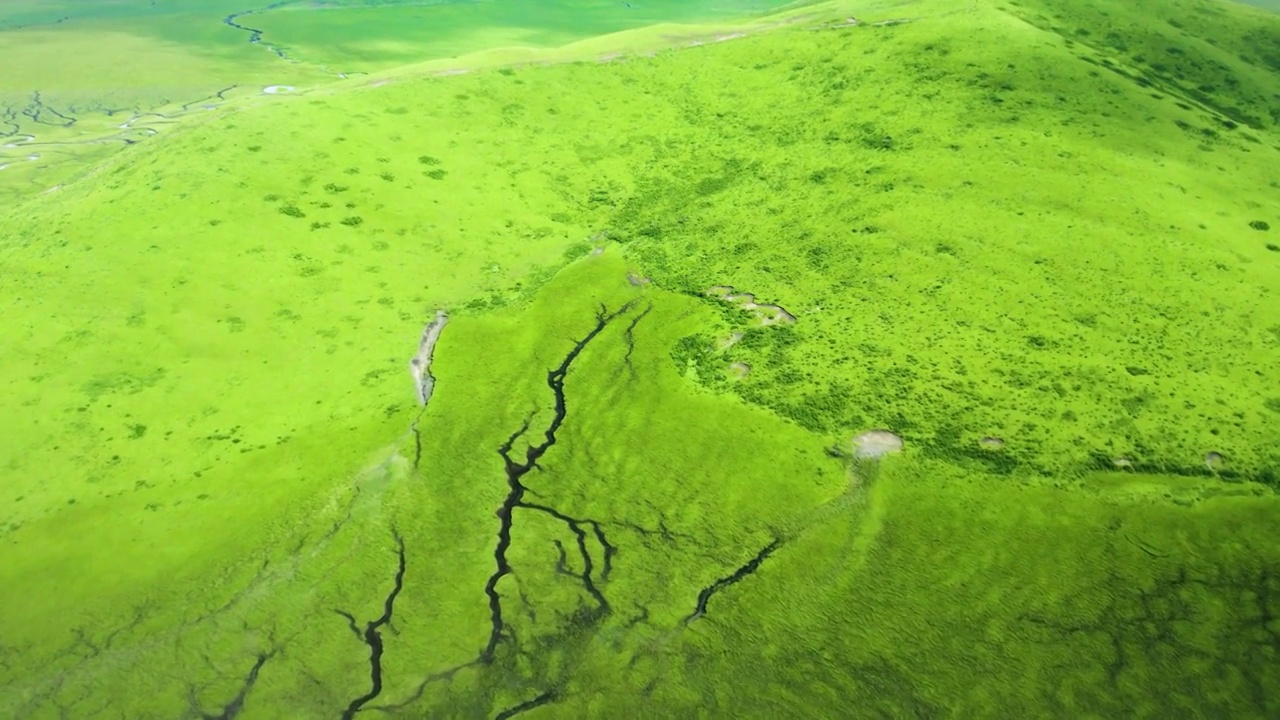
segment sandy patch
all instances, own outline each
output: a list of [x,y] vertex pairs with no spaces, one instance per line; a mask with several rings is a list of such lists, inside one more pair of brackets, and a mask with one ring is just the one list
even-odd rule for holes
[[880,429],[865,432],[853,438],[853,443],[855,447],[855,457],[860,458],[877,459],[889,454],[901,452],[904,446],[902,438],[891,431]]
[[856,17],[846,17],[843,21],[839,21],[824,23],[809,29],[816,30],[835,29],[853,27],[862,23]]
[[982,438],[979,442],[980,446],[986,449],[998,450],[1005,447],[1005,442],[1002,438],[990,436]]
[[716,285],[703,292],[707,295],[737,305],[741,308],[754,314],[761,325],[766,326],[781,324],[790,324],[796,322],[796,316],[788,311],[780,305],[768,303],[757,303],[757,298],[753,293],[745,292],[737,292],[733,287],[725,285]]
[[293,86],[281,85],[272,85],[270,86],[264,87],[262,92],[266,94],[275,94],[292,92],[297,89]]

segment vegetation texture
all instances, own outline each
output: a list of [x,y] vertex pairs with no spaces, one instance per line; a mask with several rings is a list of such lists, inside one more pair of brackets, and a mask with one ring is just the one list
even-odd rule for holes
[[114,3],[9,1],[0,10],[0,331],[0,716],[20,718],[543,717],[1276,718],[1280,704],[1280,19],[1271,0],[976,0],[897,2],[548,2]]

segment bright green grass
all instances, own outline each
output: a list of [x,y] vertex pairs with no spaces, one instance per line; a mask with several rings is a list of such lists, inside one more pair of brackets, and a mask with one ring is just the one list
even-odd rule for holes
[[1059,0],[1029,0],[1011,3],[1017,15],[1037,26],[1063,36],[1070,46],[1081,46],[1095,52],[1102,68],[1128,75],[1141,84],[1164,92],[1175,90],[1187,100],[1207,106],[1231,121],[1256,127],[1280,125],[1280,26],[1274,15],[1231,3],[1153,0],[1125,4],[1120,8],[1105,2],[1063,2]]
[[871,507],[883,507],[874,540],[844,515],[815,528],[758,575],[757,584],[723,600],[722,614],[667,661],[697,677],[758,677],[769,681],[738,684],[717,699],[721,715],[742,707],[748,716],[839,716],[841,707],[854,707],[859,716],[1059,717],[1266,716],[1276,711],[1274,599],[1260,600],[1256,593],[1275,593],[1276,547],[1263,540],[1276,510],[1274,496],[1257,488],[1183,507],[1161,498],[1161,479],[1148,491],[1129,497],[1005,481],[923,460],[890,464],[876,481]]
[[[749,336],[726,356],[758,368],[736,391],[780,410],[814,430],[849,432],[865,426],[891,425],[942,455],[975,454],[978,439],[989,434],[1009,440],[1007,458],[978,457],[1055,471],[1124,456],[1137,463],[1195,473],[1210,450],[1225,453],[1245,476],[1275,478],[1280,464],[1274,445],[1278,403],[1267,372],[1280,358],[1280,317],[1274,297],[1280,274],[1272,233],[1251,229],[1251,221],[1280,225],[1280,142],[1263,129],[1226,129],[1204,110],[1186,110],[1122,78],[1056,59],[1062,41],[999,13],[978,13],[881,29],[850,29],[801,55],[779,36],[753,44],[753,65],[727,60],[715,70],[732,81],[656,93],[647,110],[664,119],[660,129],[620,147],[671,148],[679,137],[702,145],[697,160],[656,161],[621,198],[615,228],[659,283],[697,293],[715,284],[729,284],[786,307],[801,318],[791,333]],[[962,42],[965,35],[1009,38],[996,49]],[[660,68],[680,61],[669,55],[649,77],[683,77]],[[693,340],[701,350],[719,340],[704,333]],[[718,53],[701,49],[707,73]],[[698,134],[697,123],[716,126],[715,134]]]
[[1280,0],[1241,0],[1246,4],[1252,5],[1276,12],[1280,12]]
[[[836,714],[853,705],[863,715],[1131,714],[1144,717],[1185,710],[1254,718],[1275,711],[1264,691],[1275,683],[1269,601],[1252,593],[1276,591],[1275,549],[1263,544],[1276,501],[1264,488],[1121,476],[1053,485],[960,470],[945,463],[905,459],[851,470],[823,454],[818,437],[721,396],[699,393],[677,374],[668,353],[682,332],[718,321],[695,301],[627,286],[613,248],[570,267],[527,310],[454,319],[437,371],[441,387],[422,425],[422,470],[410,471],[411,440],[380,452],[391,459],[348,480],[311,478],[313,512],[281,528],[277,543],[180,600],[182,583],[170,583],[137,608],[141,621],[105,620],[55,656],[23,691],[50,692],[84,716],[106,707],[145,717],[181,715],[189,702],[215,714],[236,695],[257,656],[267,657],[245,710],[253,716],[332,716],[365,690],[366,651],[331,609],[350,611],[362,623],[378,614],[395,570],[393,528],[407,542],[405,583],[395,605],[396,634],[387,633],[382,703],[413,702],[412,715],[482,717],[554,689],[553,716],[624,715],[642,704],[658,714],[766,717]],[[585,351],[566,388],[568,419],[557,444],[528,483],[539,501],[573,517],[599,519],[618,551],[605,588],[614,613],[594,622],[573,618],[591,603],[576,580],[556,573],[556,542],[573,549],[573,536],[562,525],[527,510],[516,516],[510,558],[517,571],[500,585],[514,642],[488,669],[462,668],[450,682],[423,680],[473,660],[489,631],[481,590],[492,567],[494,509],[504,493],[495,447],[528,417],[545,423],[550,410],[543,375],[590,326],[597,306],[615,309],[635,301],[631,364],[622,323],[611,326]],[[773,537],[785,541],[759,572],[713,597],[706,616],[686,626],[698,589],[743,563]],[[113,686],[147,689],[127,705],[111,698]],[[402,410],[382,424],[391,437],[413,417]],[[49,658],[18,640],[19,657]],[[161,641],[166,627],[181,623],[181,637]],[[17,712],[39,718],[40,697]]]
[[[516,45],[521,58],[582,57],[598,34],[622,34],[625,43],[647,34],[631,30],[649,25],[685,33],[707,19],[731,24],[783,3],[741,0],[643,4],[572,2],[532,5],[504,2],[419,4],[391,3],[249,8],[228,2],[9,4],[0,9],[0,55],[7,71],[0,75],[0,198],[6,206],[58,187],[78,170],[96,163],[127,144],[143,141],[150,133],[273,86],[310,87],[396,65],[466,56],[463,67],[492,62],[493,51],[510,53]],[[233,27],[224,20],[266,33],[253,45],[249,30]],[[550,54],[546,51],[585,42],[587,47]],[[656,47],[670,45],[674,40],[659,36]],[[486,52],[492,58],[480,62],[476,54]],[[615,38],[605,47],[621,49]]]
[[235,0],[157,0],[153,2],[133,2],[129,0],[106,2],[94,0],[7,0],[0,9],[0,29],[6,29],[57,24],[86,20],[150,18],[200,13],[226,14],[253,8]]
[[632,8],[620,0],[562,0],[534,3],[517,0],[494,0],[487,2],[359,5],[317,9],[302,5],[290,5],[252,17],[255,25],[265,31],[265,37],[303,60],[368,72],[410,62],[467,55],[479,48],[520,46],[555,47],[586,38],[661,23],[691,23],[738,19],[744,15],[764,12],[788,3],[765,0],[727,2],[723,0],[635,2]]
[[[401,617],[448,618],[443,625],[401,623],[405,640],[389,653],[388,697],[407,696],[426,673],[469,658],[483,642],[488,619],[477,602],[492,561],[492,509],[501,501],[504,486],[495,448],[532,411],[545,422],[550,396],[542,382],[544,373],[589,326],[598,302],[616,308],[633,299],[653,308],[634,332],[636,350],[628,364],[623,326],[612,327],[574,369],[568,388],[573,416],[561,442],[533,481],[538,499],[574,514],[600,518],[625,554],[609,584],[613,601],[627,618],[649,606],[663,625],[682,614],[690,596],[807,506],[841,492],[845,481],[839,465],[822,459],[821,444],[802,430],[727,398],[690,392],[662,351],[680,332],[714,317],[688,300],[633,290],[623,279],[624,264],[606,257],[581,263],[527,311],[488,319],[460,317],[446,331],[455,351],[435,368],[442,387],[420,429],[425,442],[422,473],[405,472],[411,447],[388,448],[363,472],[349,478],[293,466],[299,478],[258,476],[257,503],[278,507],[278,495],[293,495],[308,507],[267,521],[240,513],[246,498],[210,487],[216,475],[197,481],[213,492],[210,498],[183,498],[210,522],[220,515],[249,537],[274,536],[279,545],[248,564],[236,562],[190,586],[174,577],[151,598],[167,612],[147,611],[146,620],[105,641],[93,621],[110,615],[105,599],[147,579],[118,554],[110,585],[97,580],[98,612],[77,618],[87,626],[88,642],[50,660],[54,672],[34,677],[11,700],[23,715],[40,708],[43,692],[89,695],[82,708],[125,678],[155,686],[156,694],[129,706],[132,714],[182,713],[185,682],[199,689],[208,680],[210,708],[238,673],[214,677],[198,658],[198,648],[208,646],[232,668],[274,641],[291,646],[288,674],[277,676],[258,712],[284,702],[318,717],[359,686],[360,649],[329,609],[343,606],[361,614],[377,607],[380,594],[359,591],[385,585],[382,562],[350,563],[350,552],[381,554],[388,526],[401,528],[411,551],[412,580],[399,605]],[[518,520],[511,559],[521,572],[503,584],[511,624],[528,643],[555,644],[566,629],[554,618],[574,608],[574,586],[541,567],[564,530],[529,512]],[[389,438],[401,437],[414,414],[407,405],[342,427],[340,446],[376,446],[360,436],[380,429]],[[278,467],[286,457],[357,469],[362,460],[319,448],[302,433],[286,446],[264,450]],[[121,504],[115,504],[116,532],[97,537],[120,552],[138,540]],[[117,674],[104,678],[76,657],[98,643],[106,644]],[[547,605],[543,622],[523,623],[515,581]],[[190,524],[191,513],[170,504],[153,509],[152,527]],[[248,642],[227,643],[226,628],[242,620],[268,624]],[[354,677],[316,695],[305,686],[308,672],[337,679],[354,669]],[[145,642],[164,627],[185,626],[175,659],[170,643]],[[70,592],[83,570],[64,564],[48,578]],[[7,634],[23,655],[50,657],[32,643],[39,634]],[[14,548],[45,545],[39,524],[13,536]],[[201,562],[200,546],[165,544],[187,564]],[[610,491],[578,496],[584,473]],[[49,613],[16,597],[5,613]],[[340,589],[314,583],[336,572],[346,579]],[[673,549],[661,546],[659,527],[681,538]],[[622,400],[635,412],[611,417],[607,409]],[[142,679],[160,658],[171,672]],[[694,422],[708,424],[695,438],[685,431]],[[495,684],[488,673],[464,681]],[[668,564],[670,557],[686,557],[685,566]],[[654,572],[666,579],[655,591]],[[311,629],[298,636],[303,617]],[[715,562],[699,569],[697,557]]]
[[[921,17],[905,25],[814,31],[818,16],[787,29],[644,57],[422,77],[434,64],[295,96],[250,98],[191,118],[0,214],[0,296],[4,296],[0,453],[0,586],[24,588],[0,597],[4,714],[22,717],[219,715],[244,689],[243,717],[333,717],[370,689],[369,651],[334,608],[364,623],[381,613],[396,570],[395,531],[404,538],[406,575],[384,638],[383,691],[369,706],[407,702],[407,716],[484,717],[551,692],[543,716],[657,716],[1274,717],[1277,556],[1273,538],[1278,400],[1269,381],[1280,361],[1280,273],[1277,136],[1269,122],[1229,129],[1214,109],[1267,91],[1269,78],[1240,65],[1241,89],[1196,99],[1106,71],[1098,50],[993,7],[939,3],[895,8],[826,7],[832,17]],[[535,439],[552,409],[546,374],[591,326],[598,308],[635,303],[584,350],[567,377],[567,422],[527,483],[538,502],[600,521],[617,550],[610,578],[594,575],[613,612],[593,619],[572,531],[543,514],[517,509],[508,557],[516,571],[497,585],[512,635],[488,664],[422,685],[424,679],[475,660],[490,632],[486,593],[506,485],[496,449],[528,416]],[[746,322],[702,291],[723,282],[789,308],[798,323],[752,331],[724,353],[714,345]],[[436,307],[454,311],[436,354],[437,393],[418,427],[406,360]],[[875,425],[904,433],[908,451],[878,467],[852,467],[823,450]],[[706,616],[684,626],[701,589],[739,568],[774,538],[782,544],[755,572],[711,598]],[[1138,466],[1128,473],[1098,471],[1122,455]],[[1227,457],[1216,478],[1202,459],[1210,449]],[[751,363],[746,379],[729,381],[730,361]],[[980,450],[983,435],[1004,437],[1004,451]],[[1136,58],[1107,57],[1131,76]],[[628,269],[655,281],[633,288]],[[588,539],[597,574],[604,553]]]

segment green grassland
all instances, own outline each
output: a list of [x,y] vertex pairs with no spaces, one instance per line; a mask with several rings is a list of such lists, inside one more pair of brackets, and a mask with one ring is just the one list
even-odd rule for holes
[[[225,48],[191,21],[246,9],[174,4],[148,15],[122,5],[8,6],[0,24],[19,25],[84,10],[46,42],[85,42],[91,27],[122,29],[100,52],[176,53],[153,75],[87,77],[64,97],[112,89],[156,130],[108,143],[121,117],[106,103],[64,128],[67,105],[16,116],[37,141],[86,142],[53,167],[29,160],[1,204],[0,487],[0,716],[28,718],[523,717],[1274,717],[1280,714],[1280,388],[1280,15],[1211,0],[1168,3],[927,1],[911,3],[823,3],[747,18],[778,4],[613,6],[567,2],[511,22],[502,5],[365,4],[308,12],[290,5],[249,16],[296,64],[242,38]],[[451,315],[434,353],[435,394],[420,408],[408,370],[420,333],[441,307]],[[765,325],[707,290],[726,285],[787,309],[796,322]],[[855,457],[849,439],[873,427],[901,434],[905,451],[878,461]],[[0,33],[0,59],[36,51],[30,26]],[[333,69],[363,62],[374,75],[333,79]],[[371,28],[361,43],[333,44],[348,26]],[[405,18],[451,18],[430,32]],[[297,84],[294,93],[262,94],[267,84]]]
[[448,58],[466,55],[480,48],[524,46],[554,48],[587,38],[665,23],[692,23],[740,20],[744,14],[765,12],[788,3],[762,0],[742,2],[661,0],[631,4],[615,0],[562,0],[536,3],[496,0],[491,2],[350,4],[336,3],[320,12],[305,4],[285,5],[254,17],[255,24],[289,53],[308,60],[366,71],[386,69],[428,58]]
[[6,3],[0,7],[0,54],[6,65],[0,76],[0,200],[9,205],[38,192],[53,191],[76,172],[150,136],[165,126],[274,88],[301,89],[404,65],[464,58],[463,67],[478,67],[476,53],[497,50],[548,59],[547,51],[585,43],[587,48],[570,49],[567,56],[579,57],[602,39],[607,52],[620,49],[615,36],[621,31],[632,31],[630,39],[655,35],[655,28],[678,33],[712,20],[734,25],[784,4],[770,0],[715,0],[637,3],[566,0],[533,4],[511,0],[483,2],[396,2],[274,3],[254,8],[226,1],[163,0],[149,3],[123,2]]

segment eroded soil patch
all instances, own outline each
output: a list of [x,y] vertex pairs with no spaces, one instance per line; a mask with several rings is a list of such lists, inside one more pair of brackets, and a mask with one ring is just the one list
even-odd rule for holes
[[756,297],[753,293],[736,291],[732,286],[718,285],[712,287],[705,291],[707,295],[737,306],[752,313],[758,320],[760,325],[766,326],[778,324],[791,324],[796,322],[796,316],[788,311],[780,305],[768,303],[758,303]]

